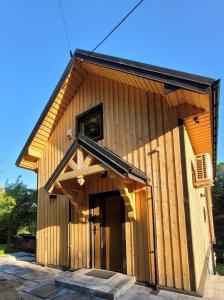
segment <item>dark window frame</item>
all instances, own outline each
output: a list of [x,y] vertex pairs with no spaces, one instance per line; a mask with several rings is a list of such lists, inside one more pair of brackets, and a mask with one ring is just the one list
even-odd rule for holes
[[100,128],[101,130],[100,135],[92,139],[92,140],[96,142],[103,139],[104,138],[103,117],[103,103],[99,103],[101,104],[95,106],[84,112],[76,116],[76,125],[77,131],[76,129],[77,136],[80,132],[84,134],[84,121],[90,117],[96,114],[99,114],[100,116]]

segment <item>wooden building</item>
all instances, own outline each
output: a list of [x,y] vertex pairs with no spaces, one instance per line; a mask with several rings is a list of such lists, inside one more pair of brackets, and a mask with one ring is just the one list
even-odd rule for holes
[[72,57],[53,93],[16,162],[17,166],[38,172],[37,261],[41,264],[67,267],[72,269],[85,268],[99,268],[121,272],[136,276],[136,281],[159,286],[200,293],[206,273],[214,273],[213,246],[215,240],[213,224],[211,189],[212,183],[211,160],[215,171],[216,159],[219,81],[204,77],[95,53],[91,54],[86,51],[77,49]]

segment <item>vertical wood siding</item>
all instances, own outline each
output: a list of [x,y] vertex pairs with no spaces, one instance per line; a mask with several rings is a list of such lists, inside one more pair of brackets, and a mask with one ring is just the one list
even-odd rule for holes
[[[209,226],[210,218],[209,214],[211,207],[209,207],[206,198],[206,193],[205,188],[199,188],[195,189],[193,185],[192,178],[192,165],[194,157],[194,153],[186,130],[185,131],[185,145],[186,159],[187,175],[189,198],[189,203],[191,218],[192,237],[193,243],[193,252],[194,260],[196,285],[196,289],[200,288],[199,287],[204,265],[208,251],[210,248],[210,243],[212,243],[212,238],[210,234],[210,230]],[[206,220],[204,220],[204,214],[203,210],[205,210]]]
[[[68,265],[68,200],[61,196],[56,200],[49,200],[48,195],[44,192],[43,187],[47,180],[55,169],[73,140],[69,141],[66,137],[67,128],[72,128],[74,135],[76,130],[75,116],[98,104],[103,102],[104,118],[104,139],[98,143],[113,151],[143,171],[147,173],[154,187],[154,194],[156,205],[156,236],[158,248],[158,268],[159,284],[182,289],[190,290],[188,257],[184,207],[182,174],[179,131],[177,126],[178,118],[178,112],[175,108],[170,109],[166,101],[163,97],[126,84],[89,73],[84,80],[81,86],[70,103],[50,138],[42,157],[39,162],[38,186],[39,190],[37,260],[42,263],[61,265]],[[131,249],[127,254],[129,262],[128,269],[129,274],[136,274],[139,281],[154,281],[152,213],[152,203],[151,190],[147,188],[136,191],[136,206],[137,220],[133,223],[126,222],[126,239],[127,247]],[[71,235],[72,239],[72,253],[71,262],[73,268],[88,267],[89,263],[89,229],[88,224],[82,224],[78,223],[77,215],[73,210]],[[100,179],[96,176],[89,176],[86,185],[85,203],[88,208],[88,195],[92,193],[114,190],[116,188],[110,180]],[[82,252],[82,257],[78,257],[78,252]]]

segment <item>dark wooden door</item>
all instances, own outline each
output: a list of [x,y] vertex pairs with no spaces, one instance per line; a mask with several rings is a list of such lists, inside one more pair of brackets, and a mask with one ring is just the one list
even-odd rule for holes
[[125,256],[125,243],[124,234],[125,236],[124,227],[124,206],[123,199],[117,194],[101,194],[91,199],[90,205],[92,217],[91,218],[91,240],[92,260],[92,264],[95,268],[99,268],[119,272],[125,272],[125,265],[126,261]]
[[105,212],[105,239],[106,265],[106,269],[118,272],[123,272],[123,245],[122,226],[123,204],[123,199],[119,196],[109,196],[105,198],[104,214]]

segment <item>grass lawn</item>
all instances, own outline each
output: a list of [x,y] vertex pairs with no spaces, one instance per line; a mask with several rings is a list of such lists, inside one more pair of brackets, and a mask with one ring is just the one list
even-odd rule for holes
[[5,253],[6,255],[5,249],[6,251],[6,245],[0,244],[0,256],[4,255]]
[[218,275],[224,276],[224,264],[219,263],[218,262],[216,266],[216,271],[220,274]]

